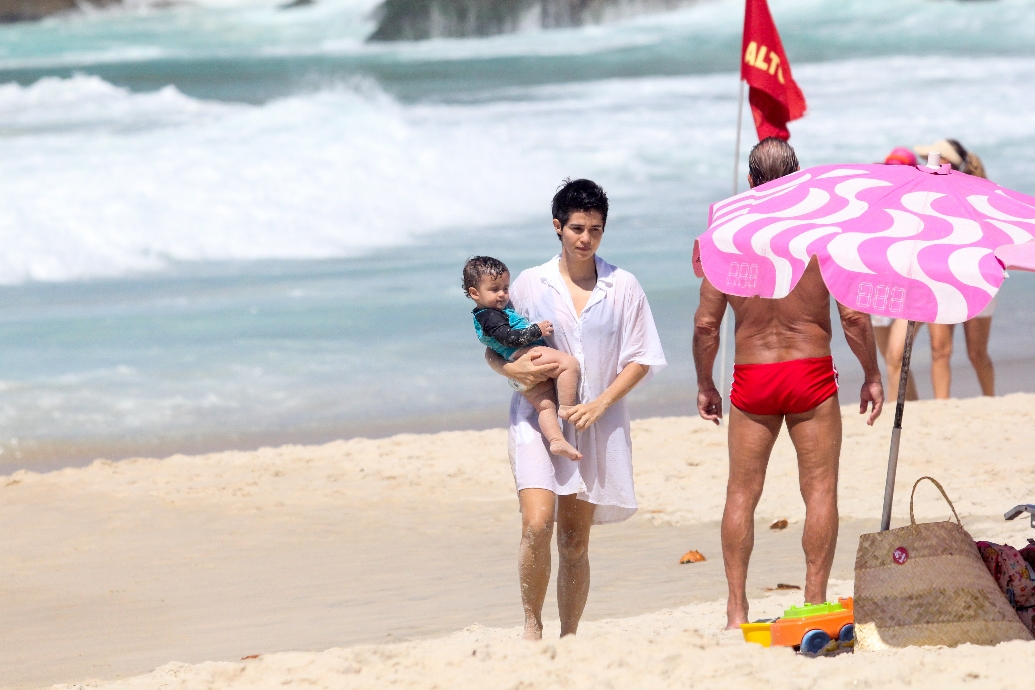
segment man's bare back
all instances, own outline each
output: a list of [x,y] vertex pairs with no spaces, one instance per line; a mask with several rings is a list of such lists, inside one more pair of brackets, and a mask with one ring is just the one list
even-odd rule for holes
[[736,364],[774,363],[806,358],[829,356],[832,331],[830,316],[830,294],[820,273],[818,262],[813,259],[792,292],[785,298],[776,300],[753,297],[749,298],[724,295],[708,283],[708,288],[718,294],[712,297],[724,297],[733,309],[736,320]]

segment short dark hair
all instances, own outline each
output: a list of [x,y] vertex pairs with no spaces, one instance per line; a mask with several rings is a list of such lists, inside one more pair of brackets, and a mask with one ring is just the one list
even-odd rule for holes
[[560,222],[562,228],[567,224],[572,214],[578,212],[588,212],[595,211],[601,214],[603,223],[606,225],[609,205],[607,195],[599,185],[589,179],[576,179],[566,178],[554,196],[552,202],[552,212],[553,218]]
[[961,164],[958,165],[950,162],[952,169],[969,174],[968,163],[969,153],[958,140],[952,139],[947,139],[947,141],[961,158]]
[[786,141],[775,137],[767,137],[754,146],[750,152],[748,161],[749,173],[755,186],[761,185],[771,181],[796,172],[800,166],[794,150]]
[[482,278],[488,276],[491,280],[510,272],[506,265],[501,261],[492,257],[484,256],[475,256],[468,259],[463,270],[463,289],[465,296],[470,297],[469,288],[473,287],[477,288]]

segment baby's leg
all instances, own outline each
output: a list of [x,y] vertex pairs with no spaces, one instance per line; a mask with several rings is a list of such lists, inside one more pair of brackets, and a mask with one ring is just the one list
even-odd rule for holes
[[532,349],[541,355],[536,361],[537,364],[557,364],[558,367],[552,377],[556,382],[557,400],[562,409],[576,404],[580,371],[578,360],[573,356],[552,348],[539,346]]
[[544,381],[523,394],[538,412],[538,419],[541,432],[543,436],[549,443],[551,453],[565,457],[572,460],[578,460],[582,457],[581,453],[564,438],[559,419],[554,385],[552,381]]
[[578,361],[573,357],[557,350],[542,346],[533,348],[541,356],[535,360],[537,364],[557,364],[558,368],[553,377],[556,381],[556,393],[553,385],[549,381],[539,385],[526,393],[526,397],[539,412],[539,421],[541,430],[545,438],[550,442],[551,452],[575,460],[581,459],[581,455],[564,437],[557,415],[558,411],[558,399],[563,407],[574,405],[577,397],[579,370]]

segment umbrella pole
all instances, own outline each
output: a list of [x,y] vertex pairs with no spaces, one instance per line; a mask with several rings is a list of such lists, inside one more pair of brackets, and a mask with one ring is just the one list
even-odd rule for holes
[[880,531],[887,531],[890,527],[891,514],[898,460],[900,439],[912,350],[917,329],[919,324],[915,321],[909,321],[902,361],[895,418],[892,432],[881,525]]

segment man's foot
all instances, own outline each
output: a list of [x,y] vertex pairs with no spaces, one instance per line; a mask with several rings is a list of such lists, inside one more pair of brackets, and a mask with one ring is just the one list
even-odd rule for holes
[[542,628],[539,626],[531,625],[526,625],[521,639],[532,641],[537,641],[542,639]]
[[748,610],[746,601],[741,605],[736,605],[732,602],[728,602],[727,613],[728,624],[725,630],[739,630],[741,624],[748,622]]
[[580,460],[583,456],[578,450],[563,438],[550,440],[550,453],[562,456],[574,461]]

